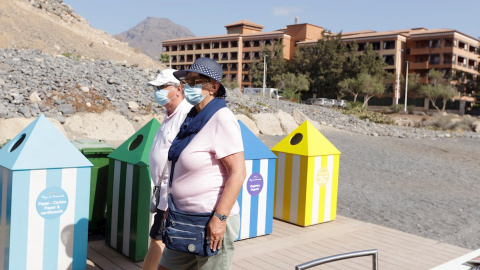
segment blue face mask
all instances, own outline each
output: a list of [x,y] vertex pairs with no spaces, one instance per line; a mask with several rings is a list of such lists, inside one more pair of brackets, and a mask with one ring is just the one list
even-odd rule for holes
[[194,86],[193,87],[186,83],[183,90],[185,95],[185,99],[192,105],[196,105],[200,103],[206,96],[207,95],[202,95],[202,84],[197,84]]
[[160,89],[162,90],[155,90],[154,94],[154,98],[159,105],[163,106],[169,103],[173,98],[172,99],[168,99],[168,95],[169,91],[164,89]]

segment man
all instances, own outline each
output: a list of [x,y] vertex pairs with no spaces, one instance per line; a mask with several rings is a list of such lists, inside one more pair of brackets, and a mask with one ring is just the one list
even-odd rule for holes
[[160,186],[160,198],[157,211],[150,233],[151,241],[150,246],[145,258],[143,266],[143,270],[156,270],[162,255],[162,251],[164,247],[161,238],[160,226],[167,206],[167,193],[170,164],[168,164],[168,152],[171,145],[192,106],[185,100],[181,85],[179,80],[173,76],[174,69],[164,69],[157,77],[154,81],[148,82],[155,88],[154,97],[157,102],[166,109],[166,115],[160,127],[155,136],[149,156],[149,164],[152,180],[156,186]]

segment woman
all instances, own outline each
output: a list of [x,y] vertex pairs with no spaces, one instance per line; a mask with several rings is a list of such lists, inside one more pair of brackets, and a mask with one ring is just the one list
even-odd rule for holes
[[208,58],[198,58],[190,69],[175,72],[174,77],[183,78],[185,99],[194,106],[188,115],[172,145],[169,151],[169,160],[172,160],[172,182],[170,191],[176,208],[189,213],[199,213],[212,212],[213,214],[207,226],[207,238],[210,242],[210,249],[214,251],[219,250],[218,254],[210,257],[203,257],[188,253],[179,252],[166,248],[162,256],[160,264],[162,269],[231,269],[234,248],[233,243],[238,236],[240,224],[239,215],[239,206],[236,200],[246,175],[242,138],[238,122],[232,112],[226,107],[224,86],[220,82],[222,75],[222,69],[219,64]]

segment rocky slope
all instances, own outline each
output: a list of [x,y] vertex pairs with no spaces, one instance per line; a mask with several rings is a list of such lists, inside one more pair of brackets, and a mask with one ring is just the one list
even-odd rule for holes
[[166,18],[155,18],[149,17],[137,25],[126,31],[114,36],[115,38],[128,43],[131,47],[140,49],[145,54],[157,60],[162,53],[162,41],[166,40],[179,38],[194,37],[195,35],[187,28],[177,24]]
[[95,59],[104,59],[126,64],[154,68],[160,68],[164,67],[159,62],[130,47],[125,42],[121,42],[101,30],[91,27],[86,20],[76,13],[61,0],[1,0],[0,5],[0,48],[23,49],[38,49],[53,55],[60,54],[70,54]]

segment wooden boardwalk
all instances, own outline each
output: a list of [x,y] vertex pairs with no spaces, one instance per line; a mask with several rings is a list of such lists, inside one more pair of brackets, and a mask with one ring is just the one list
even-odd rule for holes
[[[307,227],[302,227],[274,219],[272,234],[239,241],[235,243],[236,248],[233,269],[295,269],[295,265],[319,258],[342,253],[371,249],[378,249],[380,270],[414,270],[429,269],[470,252],[470,250],[432,240],[369,223],[363,222],[340,216],[334,221]],[[103,240],[89,242],[88,254],[89,264],[88,269],[123,270],[140,270],[143,262],[134,262],[106,245]],[[334,262],[313,268],[311,269],[371,269],[371,257],[361,257],[348,260]]]

